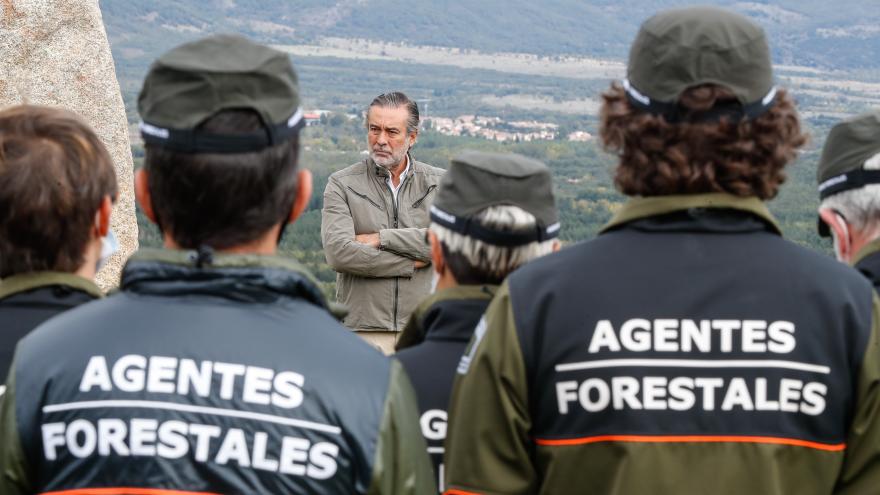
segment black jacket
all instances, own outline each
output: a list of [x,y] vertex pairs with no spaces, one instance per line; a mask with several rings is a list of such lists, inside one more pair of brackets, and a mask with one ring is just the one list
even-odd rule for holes
[[411,387],[401,368],[340,325],[330,314],[314,281],[293,262],[270,256],[216,256],[210,264],[198,268],[187,252],[153,251],[136,254],[123,270],[121,291],[104,300],[66,313],[42,326],[23,339],[17,351],[0,418],[0,493],[7,495],[76,489],[125,487],[217,493],[418,494],[434,490],[424,444],[418,432],[416,405]]
[[758,199],[709,194],[631,199],[596,239],[535,260],[512,274],[500,288],[461,363],[451,402],[445,461],[447,489],[476,493],[533,494],[754,494],[851,495],[877,492],[880,485],[880,347],[878,343],[878,301],[869,283],[847,266],[783,239],[767,209]]
[[498,286],[458,286],[437,292],[420,304],[411,317],[401,335],[396,356],[403,365],[416,391],[421,418],[420,423],[442,492],[442,461],[447,419],[447,410],[457,365],[479,321]]
[[100,289],[91,281],[73,274],[50,272],[36,272],[11,276],[0,281],[0,384],[4,383],[10,366],[15,348],[19,340],[36,327],[53,316],[85,303],[95,300],[102,296]]

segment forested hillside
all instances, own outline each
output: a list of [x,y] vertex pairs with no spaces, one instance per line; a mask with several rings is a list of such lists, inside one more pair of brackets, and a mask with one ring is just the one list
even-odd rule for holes
[[[309,41],[321,36],[358,38],[493,51],[507,51],[553,55],[571,54],[618,58],[624,57],[631,39],[641,21],[650,13],[663,8],[703,2],[672,0],[544,0],[537,2],[530,0],[411,0],[404,3],[393,0],[225,0],[102,0],[101,7],[108,20],[111,37],[130,51],[171,44],[188,34],[204,31],[238,31],[278,43]],[[711,3],[732,8],[754,18],[766,27],[772,38],[775,60],[780,63],[832,68],[880,68],[880,11],[874,3],[861,0],[822,1],[818,0],[788,0],[756,2],[723,0]]]

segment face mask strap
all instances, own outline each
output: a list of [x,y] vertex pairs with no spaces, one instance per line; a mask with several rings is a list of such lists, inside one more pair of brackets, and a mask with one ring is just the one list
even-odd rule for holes
[[109,228],[106,235],[101,238],[101,252],[98,260],[96,264],[96,272],[104,267],[111,256],[119,251],[119,241],[111,227]]

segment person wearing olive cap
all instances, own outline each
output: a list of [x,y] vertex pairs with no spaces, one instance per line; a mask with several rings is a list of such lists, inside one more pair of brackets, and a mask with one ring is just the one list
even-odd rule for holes
[[498,290],[459,365],[451,402],[445,460],[447,494],[744,494],[871,494],[880,484],[880,355],[878,349],[878,304],[868,281],[842,264],[785,240],[763,202],[775,196],[784,178],[783,170],[805,141],[791,97],[774,86],[768,46],[762,29],[747,18],[719,8],[696,7],[663,11],[643,23],[630,52],[627,80],[603,94],[600,134],[606,148],[618,154],[615,186],[629,197],[595,239],[535,260],[513,273]]
[[818,166],[817,176],[821,201],[819,208],[819,234],[824,237],[832,237],[834,250],[838,260],[852,265],[871,280],[876,288],[880,286],[880,112],[871,112],[847,120],[834,126],[827,137]]
[[275,255],[283,226],[295,220],[306,207],[311,190],[311,175],[298,167],[299,130],[303,125],[296,74],[287,55],[236,36],[214,36],[176,47],[151,66],[138,101],[146,150],[144,167],[136,175],[136,192],[144,213],[162,229],[165,250],[141,250],[126,263],[118,293],[49,321],[20,342],[0,418],[0,491],[5,495],[40,493],[76,494],[287,493],[424,494],[435,490],[430,463],[419,431],[416,398],[400,364],[391,361],[338,323],[311,275],[293,261]]
[[478,322],[503,279],[511,272],[527,262],[558,249],[559,225],[549,169],[542,163],[519,155],[468,151],[453,159],[439,186],[436,198],[430,208],[431,223],[428,229],[433,269],[437,280],[436,291],[416,308],[398,340],[396,357],[404,366],[416,389],[421,415],[420,423],[437,473],[442,473],[442,456],[448,403],[458,362]]

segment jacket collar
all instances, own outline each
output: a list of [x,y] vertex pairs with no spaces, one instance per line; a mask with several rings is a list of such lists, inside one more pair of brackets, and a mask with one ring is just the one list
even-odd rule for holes
[[[438,291],[422,301],[412,314],[408,323],[398,339],[396,350],[400,350],[417,345],[429,339],[454,340],[469,341],[476,324],[477,319],[494,296],[498,289],[497,285],[461,285]],[[476,305],[468,305],[476,301],[484,303]]]
[[880,252],[880,239],[875,239],[861,248],[852,261],[852,265],[855,266],[870,257]]
[[[390,176],[390,172],[386,169],[376,164],[372,158],[368,157],[366,159],[367,167],[377,176],[385,180]],[[413,159],[409,151],[406,155],[407,162],[407,166],[405,170],[406,174],[402,176],[402,179],[410,175],[414,174],[421,169],[421,164]]]
[[328,309],[338,317],[344,310],[341,306],[329,303],[319,289],[318,281],[298,262],[278,256],[213,254],[210,261],[197,266],[198,254],[194,251],[154,249],[142,249],[135,253],[127,262],[122,272],[121,289],[137,293],[166,296],[197,294],[205,294],[245,302],[273,302],[283,297],[302,298],[318,306]]
[[681,195],[673,195],[630,198],[615,214],[609,222],[599,232],[604,233],[631,222],[642,219],[696,208],[707,209],[728,209],[737,210],[749,213],[757,217],[765,223],[776,233],[781,235],[782,231],[774,218],[761,200],[755,197],[740,197],[725,193],[709,193],[705,194]]
[[52,272],[34,272],[14,275],[6,278],[0,281],[0,300],[16,294],[50,286],[65,286],[75,290],[83,292],[96,298],[102,297],[103,293],[99,287],[92,281],[72,273]]

